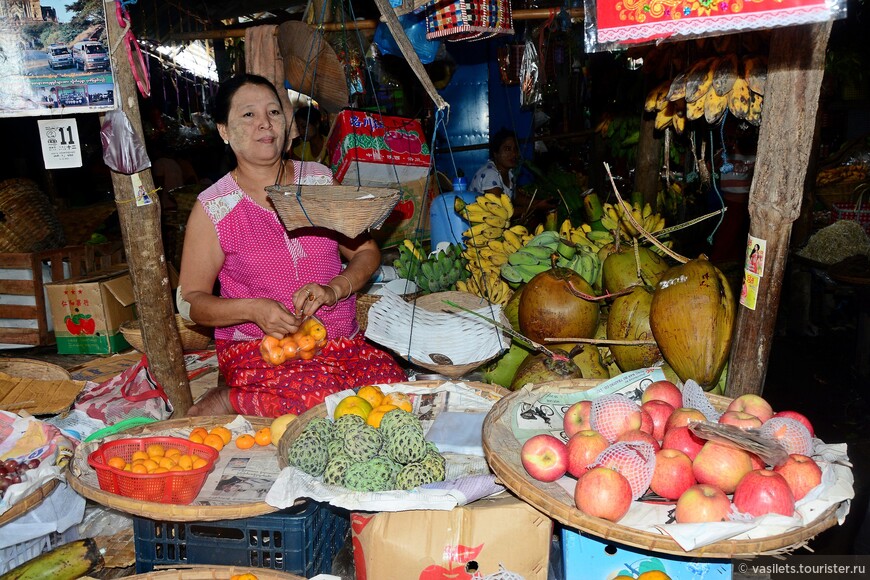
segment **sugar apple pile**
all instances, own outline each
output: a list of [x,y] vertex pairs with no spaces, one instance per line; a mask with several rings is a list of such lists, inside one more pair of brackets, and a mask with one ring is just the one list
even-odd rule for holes
[[422,426],[415,414],[395,408],[384,415],[378,429],[369,425],[359,416],[350,414],[342,416],[334,422],[322,417],[311,420],[290,448],[287,462],[308,474],[322,478],[324,483],[342,486],[355,491],[409,490],[424,484],[445,480],[445,461],[434,444],[425,440]]

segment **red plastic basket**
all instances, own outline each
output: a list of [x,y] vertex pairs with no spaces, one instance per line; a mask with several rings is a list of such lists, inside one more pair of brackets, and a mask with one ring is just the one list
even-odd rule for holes
[[[96,470],[100,489],[108,492],[138,500],[172,504],[189,504],[196,498],[220,453],[212,447],[176,437],[148,437],[146,438],[128,438],[111,441],[102,445],[88,456],[88,464]],[[108,465],[108,459],[117,456],[129,463],[135,451],[145,451],[150,444],[160,444],[167,448],[178,448],[182,453],[199,457],[208,461],[205,466],[187,471],[182,471],[154,474],[135,474]]]

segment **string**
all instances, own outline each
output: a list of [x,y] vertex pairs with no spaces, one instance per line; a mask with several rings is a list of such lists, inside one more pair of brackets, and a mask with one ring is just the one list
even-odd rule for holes
[[[724,219],[724,215],[725,205],[724,200],[718,188],[715,174],[711,180],[712,187],[719,201],[721,211],[717,222],[713,229],[706,239],[707,242],[712,245],[715,234],[722,223]],[[710,163],[711,171],[715,171],[714,166],[714,148],[713,131],[711,128],[710,133]]]

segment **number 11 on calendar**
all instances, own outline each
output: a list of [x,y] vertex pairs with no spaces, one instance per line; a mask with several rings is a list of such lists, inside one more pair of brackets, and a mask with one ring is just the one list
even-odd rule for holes
[[45,169],[73,168],[82,166],[81,150],[75,118],[64,118],[62,119],[54,119],[38,120],[38,124],[45,166]]

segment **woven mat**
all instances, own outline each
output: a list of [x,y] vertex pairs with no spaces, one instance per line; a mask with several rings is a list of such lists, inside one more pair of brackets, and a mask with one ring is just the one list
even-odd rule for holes
[[134,529],[132,525],[127,529],[110,536],[99,536],[94,538],[99,548],[106,548],[103,555],[104,561],[104,568],[125,568],[134,565],[136,561]]

